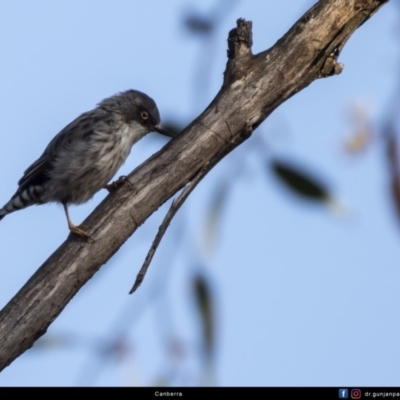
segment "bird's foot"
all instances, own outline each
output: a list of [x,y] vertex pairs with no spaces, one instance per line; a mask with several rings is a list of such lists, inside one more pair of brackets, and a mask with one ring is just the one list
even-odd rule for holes
[[72,224],[69,226],[70,231],[75,234],[82,237],[83,238],[88,241],[94,242],[95,240],[89,235],[81,228]]
[[127,176],[123,175],[124,176],[120,176],[117,180],[112,182],[112,183],[105,185],[104,188],[108,190],[110,193],[116,189],[118,187],[122,185],[127,184],[133,187],[133,186],[128,180]]

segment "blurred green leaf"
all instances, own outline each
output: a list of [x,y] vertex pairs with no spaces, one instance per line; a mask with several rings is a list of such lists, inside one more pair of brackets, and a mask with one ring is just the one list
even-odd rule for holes
[[328,201],[331,197],[329,192],[325,184],[321,180],[316,178],[313,174],[307,172],[301,167],[297,165],[291,164],[285,161],[277,160],[273,160],[271,164],[271,168],[274,173],[285,186],[289,188],[292,192],[306,200],[324,202]]
[[208,18],[195,13],[190,12],[184,17],[183,21],[184,25],[188,32],[192,34],[205,36],[211,34],[214,30],[214,21]]
[[197,308],[201,317],[203,344],[208,361],[212,360],[214,350],[215,338],[214,315],[214,309],[210,286],[206,280],[202,275],[196,275],[193,281],[194,296],[196,301]]
[[213,193],[210,206],[209,206],[205,220],[204,237],[204,246],[207,253],[212,253],[215,247],[217,241],[218,229],[220,224],[221,216],[226,204],[230,187],[230,179],[226,179],[221,182]]

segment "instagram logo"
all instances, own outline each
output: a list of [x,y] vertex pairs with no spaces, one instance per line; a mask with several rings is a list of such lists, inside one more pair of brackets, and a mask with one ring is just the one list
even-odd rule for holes
[[361,397],[361,390],[359,389],[352,389],[351,392],[351,398],[354,399],[360,399]]

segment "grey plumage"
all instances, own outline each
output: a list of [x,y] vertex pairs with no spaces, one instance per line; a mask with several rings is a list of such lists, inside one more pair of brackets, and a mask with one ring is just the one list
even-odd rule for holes
[[158,109],[154,101],[144,93],[133,90],[129,90],[104,100],[94,109],[81,115],[68,125],[53,138],[39,158],[25,171],[23,176],[18,183],[19,187],[8,203],[0,210],[0,220],[7,214],[35,204],[41,204],[49,202],[58,202],[64,205],[70,229],[83,236],[69,220],[67,205],[72,204],[79,204],[87,201],[110,181],[129,155],[132,145],[152,130],[166,135],[173,136],[159,126],[160,118]]

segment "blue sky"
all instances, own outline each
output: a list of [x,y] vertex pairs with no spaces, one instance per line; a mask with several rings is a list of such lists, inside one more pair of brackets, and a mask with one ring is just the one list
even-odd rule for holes
[[[250,140],[223,160],[194,192],[177,217],[159,249],[141,288],[132,296],[127,295],[166,210],[165,206],[155,213],[125,245],[78,294],[49,329],[40,346],[25,353],[0,374],[0,385],[150,385],[155,383],[278,386],[399,386],[400,324],[398,318],[400,267],[400,231],[390,196],[384,146],[378,137],[364,155],[354,158],[343,153],[343,144],[352,128],[347,114],[355,104],[368,110],[371,126],[376,130],[392,108],[398,104],[398,43],[399,9],[393,0],[361,27],[348,42],[338,60],[346,65],[341,75],[317,81],[282,105],[263,123]],[[0,158],[2,184],[0,203],[7,202],[24,170],[40,155],[51,138],[69,122],[111,94],[130,88],[141,90],[156,99],[163,121],[175,121],[183,126],[197,116],[209,103],[220,88],[226,61],[226,36],[239,17],[253,21],[254,53],[272,46],[312,3],[308,1],[208,1],[197,2],[185,0],[113,1],[11,1],[0,0],[0,40],[3,60],[0,66],[0,103],[2,115]],[[0,302],[3,307],[42,263],[63,242],[69,233],[61,206],[45,205],[16,212],[1,221]],[[338,218],[324,208],[295,201],[268,170],[268,160],[277,156],[303,162],[326,179],[346,209],[346,216]],[[215,318],[215,349],[214,379],[206,379],[199,360],[200,332],[198,314],[193,298],[192,277],[202,275],[211,288]],[[214,195],[229,176],[229,198],[224,204],[212,253],[204,250],[205,224]],[[181,19],[193,11],[205,16],[217,14],[217,9],[223,13],[215,33],[207,39],[187,34]],[[165,139],[150,134],[136,146],[118,175],[126,174],[165,144]],[[107,194],[103,190],[85,205],[70,208],[73,221],[79,224]],[[107,359],[101,347],[118,337],[122,348]],[[264,162],[256,150],[261,139],[268,144]]]

